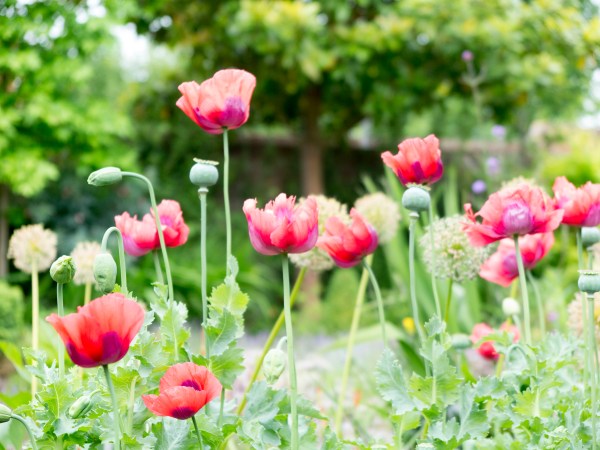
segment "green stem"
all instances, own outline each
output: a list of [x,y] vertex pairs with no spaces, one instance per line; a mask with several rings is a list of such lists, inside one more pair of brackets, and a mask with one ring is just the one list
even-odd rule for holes
[[453,280],[454,279],[450,278],[448,284],[448,288],[446,302],[445,313],[444,318],[444,322],[448,323],[450,309],[452,296]]
[[539,290],[537,284],[534,279],[531,271],[527,271],[527,275],[529,282],[533,288],[534,295],[536,303],[538,313],[538,317],[540,325],[541,336],[543,340],[546,333],[545,318],[545,314],[543,304]]
[[[581,228],[576,228],[575,230],[577,251],[578,259],[578,269],[581,270],[584,268],[584,263],[583,248],[581,234]],[[582,311],[582,327],[584,331],[584,342],[585,340],[585,331],[589,327],[587,314],[588,310],[586,303],[586,295],[583,293],[581,293]],[[590,382],[589,378],[591,373],[591,368],[589,365],[589,358],[586,356],[584,360],[584,369],[583,378],[584,386]]]
[[588,343],[589,347],[586,353],[588,360],[588,365],[590,369],[590,377],[591,401],[590,410],[591,408],[592,430],[592,449],[596,450],[596,403],[597,381],[596,365],[592,362],[594,357],[593,353],[597,351],[596,346],[595,328],[593,319],[594,315],[594,295],[588,295]]
[[[32,347],[35,353],[39,350],[39,276],[37,268],[37,262],[34,258],[31,265],[32,273],[31,272],[32,278]],[[32,400],[37,392],[37,386],[38,382],[36,377],[32,374],[31,389]]]
[[115,233],[117,235],[117,239],[119,256],[120,273],[121,279],[121,292],[127,295],[128,291],[127,287],[126,268],[126,264],[124,248],[123,240],[121,231],[117,228],[113,226],[108,228],[105,232],[102,239],[101,247],[102,251],[106,251],[107,247],[108,239],[111,233]]
[[523,302],[524,321],[525,335],[525,342],[527,345],[531,345],[531,334],[530,311],[528,294],[526,282],[526,278],[521,252],[519,246],[519,238],[517,234],[514,237],[516,256],[518,268],[521,291]]
[[[64,285],[61,283],[57,283],[57,297],[58,317],[64,317],[63,296],[63,290]],[[65,366],[64,351],[65,349],[63,345],[59,345],[58,351],[58,355],[59,373],[60,380],[63,380],[65,376]]]
[[[247,401],[247,395],[258,376],[266,355],[272,346],[278,334],[284,323],[285,318],[284,311],[282,311],[273,326],[269,335],[250,379],[250,381],[244,392],[242,399],[237,410],[237,414],[240,415],[244,409]],[[291,293],[290,302],[290,306],[293,307],[297,297],[307,269],[304,266],[300,271],[297,278]]]
[[437,286],[437,282],[434,269],[433,269],[436,265],[435,258],[436,260],[436,254],[434,250],[434,243],[433,214],[433,206],[431,200],[429,203],[429,228],[431,263],[431,267],[432,269],[430,273],[432,288],[435,302],[436,310],[438,317],[442,317],[440,301]]
[[200,447],[201,450],[205,449],[204,448],[204,445],[203,440],[200,433],[195,416],[192,416],[191,418],[197,437]]
[[388,342],[386,335],[386,323],[384,307],[380,290],[379,285],[376,278],[374,273],[370,265],[370,259],[368,262],[367,259],[363,260],[363,264],[369,275],[372,287],[374,289],[378,307],[379,319],[380,324],[381,328],[382,338],[384,346],[387,346]]
[[11,414],[11,418],[16,420],[22,423],[24,427],[25,427],[30,439],[30,443],[33,450],[37,450],[37,444],[31,429],[27,423],[24,418],[16,414]]
[[[208,318],[207,280],[207,269],[206,246],[206,215],[207,217],[206,202],[208,189],[204,187],[198,190],[200,202],[201,216],[201,249],[201,292],[203,320],[202,325],[204,330],[206,329]],[[210,349],[208,340],[205,340],[206,354],[206,358],[210,359]]]
[[418,334],[421,345],[425,342],[425,335],[419,319],[419,310],[416,297],[416,283],[414,262],[415,258],[415,225],[418,218],[418,213],[410,212],[409,233],[409,264],[410,290],[411,302],[413,313],[413,318]]
[[222,424],[224,414],[225,394],[225,388],[222,388],[220,396],[220,401],[219,414],[217,423],[219,428],[223,425]]
[[229,153],[228,132],[227,128],[224,128],[223,135],[224,167],[223,165],[223,190],[226,226],[226,272],[229,276],[229,260],[232,255],[232,241],[231,216],[229,194]]
[[[337,406],[334,421],[334,427],[336,434],[340,435],[342,422],[344,414],[344,403],[351,365],[352,357],[356,334],[360,322],[360,318],[364,301],[369,275],[367,267],[368,265],[366,262],[362,272],[360,283],[358,289],[346,348],[345,359],[337,402]],[[372,258],[370,254],[367,258]]]
[[292,321],[290,295],[289,276],[289,260],[287,254],[282,254],[282,261],[283,282],[284,298],[284,307],[287,342],[288,366],[290,389],[291,423],[291,450],[298,450],[299,446],[298,425],[297,398],[297,382],[295,362],[294,351],[294,342]]
[[576,228],[576,242],[577,246],[578,264],[578,269],[583,271],[585,264],[584,265],[583,247],[581,233],[581,228]]
[[122,176],[128,176],[139,179],[145,182],[148,189],[153,212],[154,212],[155,223],[157,228],[163,261],[167,279],[169,300],[171,303],[174,299],[174,295],[172,278],[170,265],[165,244],[164,235],[158,212],[156,200],[153,185],[147,177],[133,172],[122,172]]
[[91,301],[92,289],[92,283],[89,282],[85,284],[84,295],[84,305],[86,305]]
[[133,429],[133,416],[136,396],[135,393],[136,393],[135,389],[138,378],[137,376],[134,376],[131,382],[130,389],[130,394],[128,404],[127,426],[127,430],[130,435]]
[[154,265],[155,267],[156,279],[160,284],[164,284],[164,279],[160,262],[158,251],[156,249],[152,251]]
[[119,450],[120,448],[121,431],[119,410],[116,396],[114,387],[111,378],[109,370],[108,365],[102,365],[103,369],[109,391],[111,396],[113,411],[114,420],[115,442],[115,450]]

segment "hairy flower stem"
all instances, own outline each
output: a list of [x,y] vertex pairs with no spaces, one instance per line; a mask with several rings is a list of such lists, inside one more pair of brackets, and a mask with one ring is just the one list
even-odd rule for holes
[[121,431],[119,410],[116,396],[114,386],[112,382],[110,374],[108,365],[103,365],[103,370],[111,397],[112,403],[114,420],[115,440],[115,450],[120,450]]
[[[60,317],[64,317],[63,296],[63,289],[64,285],[61,283],[57,283],[57,302],[58,314]],[[59,345],[58,354],[59,376],[62,381],[65,375],[65,364],[64,351],[65,349],[63,345]]]
[[451,277],[448,282],[448,287],[447,294],[445,312],[444,317],[444,321],[447,325],[448,322],[452,296],[453,280]]
[[545,319],[545,314],[543,304],[537,284],[532,275],[531,271],[527,271],[527,275],[529,282],[533,288],[534,296],[536,303],[541,334],[544,340],[546,332]]
[[514,237],[516,256],[518,268],[521,291],[523,302],[525,340],[526,345],[532,345],[531,334],[530,309],[529,302],[525,272],[521,253],[518,240],[518,235],[515,235]]
[[205,449],[204,448],[204,445],[203,440],[200,433],[195,416],[192,416],[191,420],[192,420],[197,437],[200,447],[201,450]]
[[12,415],[11,413],[11,418],[18,421],[23,424],[28,434],[30,440],[30,444],[32,448],[32,450],[37,450],[38,448],[33,433],[31,429],[23,417],[13,413]]
[[151,205],[154,213],[155,223],[157,228],[163,261],[165,267],[168,289],[168,299],[170,303],[174,300],[174,295],[172,278],[169,260],[166,248],[164,236],[158,212],[156,200],[153,185],[147,177],[133,172],[122,172],[122,176],[129,176],[144,181],[148,188]]
[[159,255],[157,250],[153,250],[152,253],[156,276],[156,280],[161,284],[164,284],[164,279],[160,262]]
[[[576,228],[575,231],[576,237],[576,241],[578,260],[578,270],[584,270],[584,264],[583,247],[581,233],[581,228]],[[588,329],[589,325],[589,321],[587,315],[588,309],[586,305],[586,295],[582,293],[581,297],[582,307],[582,327],[584,331]],[[584,360],[584,369],[583,378],[584,386],[588,384],[591,371],[590,362],[587,356]]]
[[117,239],[119,256],[120,276],[121,282],[121,290],[126,296],[128,292],[127,286],[126,269],[126,264],[124,248],[123,240],[121,231],[117,228],[113,226],[108,228],[105,232],[102,239],[101,248],[103,252],[107,250],[108,239],[111,233],[115,233],[117,235]]
[[373,255],[369,255],[367,259],[363,260],[363,264],[368,273],[370,278],[371,284],[374,290],[378,307],[379,320],[382,334],[382,339],[384,346],[387,346],[388,341],[386,335],[386,323],[384,307],[380,289],[377,280],[373,271],[370,264],[372,258],[369,258]]
[[[39,351],[39,276],[37,267],[37,263],[34,258],[31,265],[32,285],[32,347],[34,351]],[[32,374],[31,387],[31,392],[32,400],[37,392],[37,378]]]
[[596,364],[594,364],[594,353],[597,353],[597,347],[595,334],[594,317],[594,295],[586,295],[588,302],[588,329],[588,348],[586,353],[590,370],[590,376],[591,404],[590,404],[592,427],[592,449],[596,450],[596,399],[598,376],[596,368]]
[[223,193],[226,224],[226,272],[228,276],[230,272],[229,261],[232,254],[232,241],[231,216],[229,194],[229,151],[228,132],[227,128],[224,128],[223,135],[223,148],[224,154],[223,177]]
[[[207,269],[206,246],[206,223],[207,211],[206,202],[208,190],[206,187],[201,187],[198,192],[200,202],[201,218],[201,235],[200,239],[201,267],[201,289],[202,311],[202,324],[203,330],[205,331],[208,321],[208,310],[207,287]],[[210,348],[208,340],[206,338],[206,333],[204,331],[205,343],[206,358],[210,359]]]
[[[431,201],[429,204],[429,232],[430,242],[431,264],[432,268],[436,267],[436,254],[434,248],[434,235],[433,222],[434,218],[433,213],[433,206]],[[437,316],[441,318],[442,315],[440,301],[437,286],[437,281],[435,271],[431,270],[430,274],[431,278],[432,289],[435,302]]]
[[410,287],[410,293],[414,324],[417,330],[421,345],[425,342],[425,334],[419,319],[419,310],[416,295],[415,261],[415,227],[418,217],[418,213],[410,212],[409,233],[409,265]]
[[294,342],[292,321],[290,295],[289,276],[289,259],[287,254],[282,254],[282,261],[283,282],[284,298],[284,307],[287,341],[288,367],[290,390],[291,424],[291,450],[298,450],[299,446],[298,417],[297,406],[297,382],[294,351]]
[[[340,390],[338,394],[337,406],[334,421],[334,427],[336,434],[340,435],[342,422],[344,414],[344,403],[351,365],[356,334],[360,321],[369,275],[367,267],[370,261],[367,261],[363,269],[357,293],[353,315],[346,348],[345,359],[340,386]],[[372,260],[372,254],[366,257]]]
[[[285,317],[283,310],[278,317],[270,332],[253,372],[248,385],[245,390],[237,410],[237,415],[241,415],[245,407],[247,400],[247,395],[258,376],[266,355],[272,346],[278,334],[284,323]],[[299,273],[291,293],[290,300],[290,306],[293,307],[301,287],[306,271],[306,267],[302,267]]]

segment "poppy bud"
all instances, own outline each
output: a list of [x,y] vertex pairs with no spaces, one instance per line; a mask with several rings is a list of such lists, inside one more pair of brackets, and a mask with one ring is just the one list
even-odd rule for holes
[[105,294],[112,292],[115,286],[117,273],[117,266],[114,259],[110,253],[106,252],[96,255],[93,266],[94,276],[99,290]]
[[75,265],[71,256],[64,255],[59,258],[53,262],[50,268],[50,273],[51,277],[56,283],[61,284],[66,284],[72,281],[76,271]]
[[417,213],[428,210],[430,203],[430,195],[424,188],[414,186],[407,189],[404,193],[402,197],[402,204],[405,208],[409,210]]
[[263,364],[263,373],[268,384],[274,384],[279,378],[285,369],[286,367],[287,358],[287,354],[278,348],[274,348],[269,351],[265,357]]
[[509,297],[506,297],[502,302],[502,308],[505,315],[509,317],[520,314],[520,306],[518,302],[518,301],[513,298]]
[[70,407],[68,411],[68,416],[73,419],[77,419],[82,417],[86,415],[90,411],[94,405],[93,398],[95,392],[89,395],[85,395],[77,399]]
[[600,273],[596,271],[580,271],[580,275],[578,281],[579,290],[588,294],[593,294],[600,291]]
[[100,186],[104,186],[116,183],[121,181],[122,177],[122,172],[120,168],[114,167],[105,167],[94,172],[90,174],[87,181],[89,185]]
[[216,184],[219,177],[217,166],[218,162],[202,160],[194,158],[195,163],[191,168],[189,176],[191,182],[201,188],[207,188]]
[[8,406],[4,404],[0,404],[0,423],[4,423],[10,421],[12,417],[12,411]]
[[588,248],[591,247],[600,241],[600,230],[596,227],[582,227],[581,232],[582,243],[584,248]]
[[460,333],[451,336],[451,343],[452,347],[458,350],[463,350],[471,347],[472,345],[470,338],[468,335]]

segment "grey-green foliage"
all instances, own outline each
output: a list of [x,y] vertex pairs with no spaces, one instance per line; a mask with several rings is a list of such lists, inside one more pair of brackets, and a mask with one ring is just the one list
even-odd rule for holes
[[18,341],[22,331],[24,307],[24,300],[22,290],[18,287],[9,285],[6,281],[0,280],[0,340],[13,341]]

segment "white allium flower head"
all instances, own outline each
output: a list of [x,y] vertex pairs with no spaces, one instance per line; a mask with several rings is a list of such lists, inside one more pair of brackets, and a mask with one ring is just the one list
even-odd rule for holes
[[[318,225],[319,237],[324,233],[326,221],[331,217],[335,216],[339,218],[343,223],[350,224],[351,220],[346,206],[335,199],[321,195],[314,196],[317,203],[318,213]],[[303,253],[289,255],[290,260],[296,267],[305,267],[313,271],[322,271],[330,269],[335,265],[333,261],[327,252],[315,246],[314,248],[307,252]],[[306,198],[300,198],[299,205],[304,202]]]
[[51,266],[57,255],[57,236],[53,231],[46,229],[39,223],[34,225],[26,225],[16,230],[10,238],[7,257],[14,260],[14,265],[23,272],[32,273],[34,264],[38,272],[45,271]]
[[77,244],[71,253],[74,262],[77,270],[73,279],[73,284],[82,285],[95,282],[93,267],[95,256],[101,252],[101,247],[99,243],[92,241],[84,241]]
[[[578,336],[582,336],[584,332],[583,318],[582,313],[582,299],[580,293],[576,293],[575,298],[567,307],[568,318],[567,323],[570,330]],[[600,293],[596,293],[594,296],[594,317],[595,333],[597,341],[600,341]],[[586,309],[589,300],[585,299]]]
[[[423,257],[428,270],[440,278],[452,279],[457,282],[476,278],[483,263],[492,251],[491,246],[481,247],[476,247],[471,244],[463,228],[465,221],[464,216],[456,215],[445,218],[435,220],[432,225],[427,227],[426,231],[420,241],[420,245],[423,252]],[[430,234],[433,227],[434,239],[433,250],[436,258],[432,258]]]
[[392,240],[396,234],[398,230],[401,217],[399,205],[391,197],[379,192],[378,193],[368,194],[363,196],[356,200],[355,205],[356,209],[377,232],[379,242],[383,244]]

